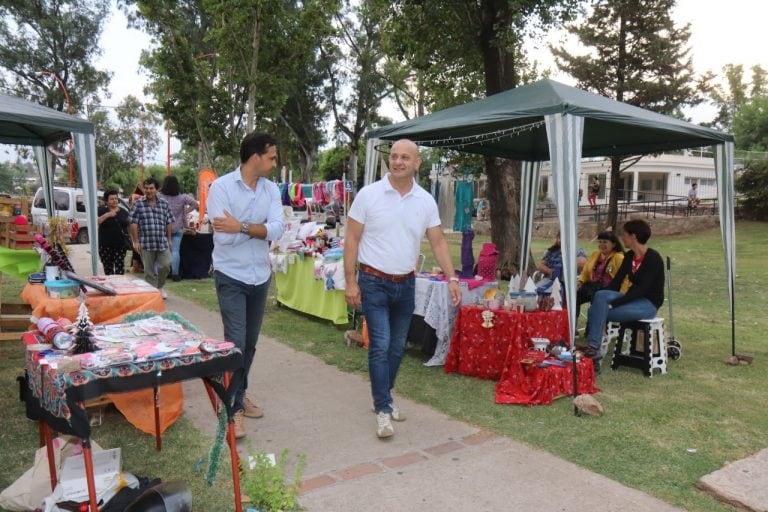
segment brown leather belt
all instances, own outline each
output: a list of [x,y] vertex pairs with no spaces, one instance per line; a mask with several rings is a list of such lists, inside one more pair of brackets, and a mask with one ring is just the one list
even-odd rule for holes
[[360,263],[359,268],[360,271],[374,276],[394,282],[401,282],[413,277],[415,275],[413,271],[409,273],[405,274],[398,274],[396,275],[383,272],[366,264]]

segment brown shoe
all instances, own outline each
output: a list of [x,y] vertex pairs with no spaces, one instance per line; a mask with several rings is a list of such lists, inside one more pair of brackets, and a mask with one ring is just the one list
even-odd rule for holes
[[259,418],[263,417],[263,412],[259,407],[252,403],[250,399],[246,397],[244,400],[244,410],[243,412],[246,417],[251,418]]
[[235,438],[238,439],[244,438],[246,435],[244,423],[245,422],[244,417],[244,412],[241,410],[235,413],[233,418],[234,422]]

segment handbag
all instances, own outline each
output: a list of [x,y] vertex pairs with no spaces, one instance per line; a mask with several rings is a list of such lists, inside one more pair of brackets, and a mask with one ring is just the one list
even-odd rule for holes
[[129,250],[133,250],[133,244],[130,236],[127,232],[123,231],[122,232],[123,240],[125,249]]

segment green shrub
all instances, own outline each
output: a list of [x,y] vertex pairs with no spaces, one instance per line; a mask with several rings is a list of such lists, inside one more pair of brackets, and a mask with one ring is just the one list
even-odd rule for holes
[[740,205],[740,212],[745,217],[760,220],[768,220],[768,161],[763,160],[759,161],[754,160],[746,162],[743,170],[739,173],[735,183],[735,189],[743,195]]
[[285,449],[274,463],[268,455],[262,452],[252,453],[252,444],[248,444],[248,456],[241,460],[241,486],[243,493],[250,498],[249,506],[257,509],[261,512],[292,512],[301,510],[299,503],[299,488],[306,457],[302,453],[299,457],[295,467],[293,480],[289,483],[285,482],[285,470],[288,459],[289,450]]

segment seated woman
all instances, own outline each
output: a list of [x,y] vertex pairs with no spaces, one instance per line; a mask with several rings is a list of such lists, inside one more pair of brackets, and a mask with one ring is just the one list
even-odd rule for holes
[[599,370],[601,355],[600,346],[607,321],[625,322],[653,318],[664,301],[664,266],[662,257],[657,251],[646,246],[651,234],[650,226],[642,219],[628,221],[624,224],[621,239],[628,250],[618,271],[607,288],[596,292],[592,300],[588,315],[588,348],[585,355],[593,359],[596,370]]
[[591,302],[595,292],[608,286],[618,271],[624,259],[623,246],[615,234],[610,231],[603,231],[597,235],[598,249],[591,254],[577,280],[577,319],[580,313],[580,308],[582,304]]
[[[555,272],[559,272],[561,284],[565,279],[561,272],[562,268],[562,260],[560,232],[558,232],[555,239],[555,243],[548,248],[537,268],[545,277],[552,278]],[[581,248],[577,247],[577,257],[576,261],[577,267],[577,271],[581,272],[587,261],[586,253]]]

